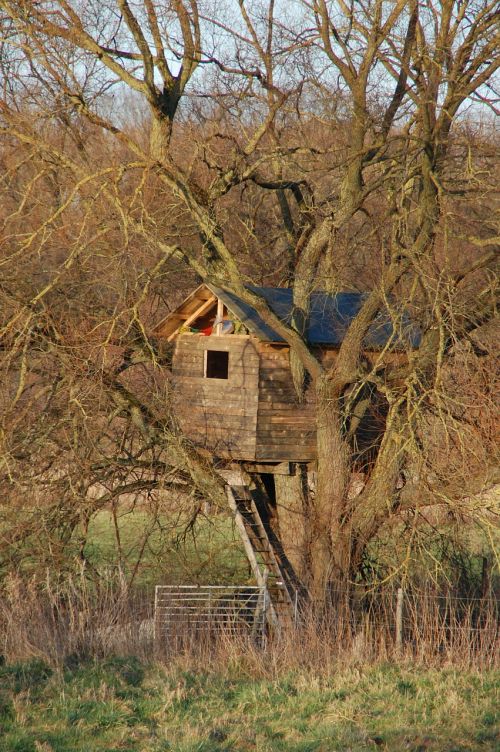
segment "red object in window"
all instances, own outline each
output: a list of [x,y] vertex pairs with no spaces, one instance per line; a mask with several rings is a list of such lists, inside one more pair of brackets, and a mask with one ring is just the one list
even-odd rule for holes
[[213,326],[209,326],[201,330],[201,333],[205,336],[209,336],[211,335],[213,330]]

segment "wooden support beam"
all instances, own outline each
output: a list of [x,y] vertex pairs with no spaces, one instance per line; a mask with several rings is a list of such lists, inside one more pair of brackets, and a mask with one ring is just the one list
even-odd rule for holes
[[179,326],[169,335],[167,339],[170,343],[177,335],[182,326],[188,326],[200,316],[207,312],[212,306],[216,302],[216,298],[213,294],[211,298],[210,298],[201,305],[191,314],[187,317],[183,323]]
[[224,307],[223,301],[219,298],[217,300],[217,319],[222,321],[216,325],[216,335],[219,336],[222,334],[222,322]]
[[293,463],[288,462],[273,463],[243,463],[244,470],[249,473],[256,473],[260,474],[263,473],[268,474],[290,476],[295,474]]

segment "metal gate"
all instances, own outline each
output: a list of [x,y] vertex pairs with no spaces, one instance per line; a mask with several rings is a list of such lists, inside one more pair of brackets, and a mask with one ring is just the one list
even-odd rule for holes
[[182,638],[203,631],[216,631],[225,630],[234,633],[251,630],[255,633],[262,633],[265,627],[269,602],[269,595],[266,587],[242,585],[160,585],[155,587],[155,611],[154,615],[155,639],[178,637]]

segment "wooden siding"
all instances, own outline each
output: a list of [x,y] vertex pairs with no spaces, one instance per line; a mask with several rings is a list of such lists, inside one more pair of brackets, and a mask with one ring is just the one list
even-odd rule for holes
[[257,419],[256,459],[262,461],[308,461],[316,458],[316,424],[313,394],[306,394],[306,403],[298,404],[289,365],[289,351],[287,347],[278,347],[259,343],[260,366],[259,379],[259,397]]
[[[174,409],[181,428],[185,434],[197,444],[213,451],[214,456],[251,460],[255,460],[257,422],[259,357],[253,339],[249,336],[234,335],[205,337],[193,334],[185,334],[178,337],[173,362],[173,374],[175,385]],[[204,378],[205,354],[207,350],[229,352],[228,379]]]
[[[203,336],[194,334],[182,334],[177,339],[173,367],[174,380],[176,384],[174,406],[180,425],[185,434],[197,444],[212,451],[214,456],[258,462],[308,462],[316,459],[316,410],[314,389],[307,390],[305,404],[298,403],[289,365],[289,347],[277,344],[265,343],[250,335]],[[229,379],[212,379],[203,377],[206,350],[220,350],[229,352]],[[337,351],[332,348],[317,348],[315,354],[326,367],[333,366]],[[364,353],[368,361],[374,366],[381,359],[381,353]],[[383,357],[384,363],[403,359],[404,355],[386,353]]]
[[[256,461],[311,461],[316,459],[316,413],[315,394],[312,388],[306,391],[306,403],[298,404],[289,364],[289,347],[259,342],[258,347],[260,358],[259,387],[259,397],[257,419]],[[326,368],[332,367],[337,356],[337,349],[326,347],[316,347],[313,352]],[[384,353],[382,357],[385,363],[402,362],[406,355],[398,353]],[[373,366],[381,361],[381,352],[365,352],[364,356]]]

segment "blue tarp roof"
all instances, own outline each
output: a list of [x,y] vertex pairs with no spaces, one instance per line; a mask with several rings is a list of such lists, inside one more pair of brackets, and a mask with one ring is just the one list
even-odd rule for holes
[[[306,327],[305,338],[310,344],[338,346],[342,343],[350,323],[358,313],[367,294],[355,292],[342,292],[334,294],[322,292],[313,292],[310,299],[310,312]],[[420,340],[420,333],[417,327],[411,322],[407,312],[398,310],[396,305],[394,310],[383,309],[370,328],[364,343],[366,348],[380,349],[390,341],[395,348],[418,347]],[[283,342],[283,338],[264,322],[256,311],[231,292],[209,285],[213,291],[250,331],[266,341]],[[290,324],[293,311],[292,290],[288,288],[252,287],[248,288],[265,299],[272,311],[286,324]]]

